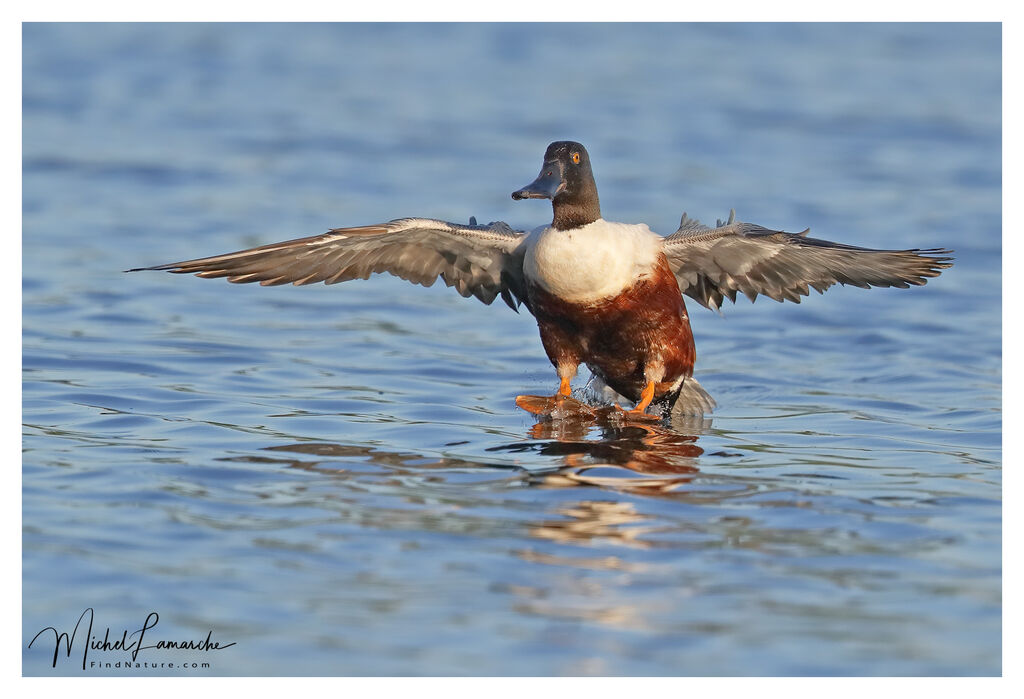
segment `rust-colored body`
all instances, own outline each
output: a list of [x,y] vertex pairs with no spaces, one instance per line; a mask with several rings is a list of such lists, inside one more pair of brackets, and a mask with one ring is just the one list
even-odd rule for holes
[[655,381],[654,403],[673,403],[681,386],[680,377],[691,377],[695,359],[695,347],[684,302],[677,283],[664,255],[660,255],[652,272],[612,298],[585,304],[569,303],[547,292],[536,284],[528,284],[530,304],[537,321],[543,345],[549,358],[560,374],[583,363],[614,390],[634,402],[640,401],[642,392],[649,381]]

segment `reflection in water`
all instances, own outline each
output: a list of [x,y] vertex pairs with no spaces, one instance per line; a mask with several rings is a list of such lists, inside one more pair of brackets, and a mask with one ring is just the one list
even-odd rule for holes
[[[533,441],[496,447],[491,450],[516,452],[531,451],[546,455],[563,457],[564,466],[553,473],[546,473],[536,479],[536,483],[550,487],[588,485],[607,487],[634,493],[652,495],[671,491],[689,482],[692,474],[697,473],[696,458],[704,452],[696,443],[697,437],[675,431],[660,423],[620,423],[616,421],[547,420],[536,423],[528,432]],[[706,419],[701,426],[705,430],[711,422]]]
[[[565,543],[610,543],[638,548],[648,548],[652,545],[641,537],[664,528],[662,524],[653,524],[651,517],[638,513],[632,503],[608,501],[582,501],[560,508],[557,513],[567,518],[542,522],[529,530],[532,537]],[[575,558],[525,552],[523,557],[527,560],[580,567],[580,561]],[[620,569],[622,563],[615,557],[606,557],[600,560],[590,559],[584,567],[607,569]]]
[[[529,429],[527,439],[491,448],[494,452],[542,454],[561,458],[562,466],[551,470],[531,471],[504,464],[381,450],[372,447],[318,442],[295,443],[268,447],[264,451],[297,455],[285,458],[240,456],[230,460],[285,464],[290,468],[312,471],[366,483],[372,479],[414,476],[417,484],[406,492],[422,496],[426,489],[442,487],[438,472],[473,473],[489,480],[495,469],[501,470],[508,487],[528,486],[554,488],[598,487],[616,492],[647,496],[675,496],[699,471],[696,460],[703,452],[695,436],[679,433],[660,423],[624,424],[606,421],[601,423],[561,420],[538,422]],[[634,502],[588,499],[560,504],[553,513],[549,509],[544,517],[525,522],[525,534],[535,539],[586,546],[617,545],[644,550],[655,545],[646,536],[664,529],[665,524],[638,512]],[[592,569],[623,570],[623,562],[615,556],[583,559],[529,551],[518,551],[524,560]],[[369,464],[385,467],[385,472],[368,473],[363,469]]]
[[[696,445],[697,437],[676,432],[661,424],[620,424],[613,422],[601,423],[562,420],[538,422],[529,429],[528,440],[489,448],[493,452],[521,453],[528,452],[562,458],[563,466],[552,471],[522,473],[527,484],[549,487],[570,487],[590,485],[650,495],[672,491],[687,483],[698,470],[696,460],[704,451]],[[308,442],[267,447],[266,451],[295,453],[323,457],[317,460],[293,459],[285,460],[290,467],[323,472],[339,472],[338,466],[324,463],[334,459],[355,459],[396,469],[477,469],[481,468],[518,469],[504,464],[472,461],[449,457],[429,457],[414,453],[384,451],[372,447],[318,442]],[[244,461],[278,461],[271,458],[237,457]]]

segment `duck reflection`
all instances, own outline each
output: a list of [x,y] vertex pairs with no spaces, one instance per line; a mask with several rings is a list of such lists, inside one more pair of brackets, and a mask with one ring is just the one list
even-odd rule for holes
[[[673,491],[689,482],[698,471],[697,460],[704,450],[696,444],[698,436],[679,431],[661,422],[627,422],[617,418],[591,418],[585,419],[542,420],[530,427],[524,440],[489,448],[490,452],[531,453],[560,458],[560,464],[551,469],[525,470],[503,463],[492,463],[448,457],[431,457],[412,452],[394,452],[361,445],[347,445],[323,442],[307,442],[264,447],[265,451],[321,457],[313,460],[243,457],[247,461],[283,461],[293,468],[323,472],[351,472],[352,460],[384,466],[393,474],[397,470],[418,472],[451,469],[515,471],[518,476],[514,480],[538,487],[576,487],[588,485],[641,494],[655,495]],[[691,431],[699,433],[707,429],[711,421],[704,421]],[[346,463],[342,468],[331,462],[339,459]]]
[[711,421],[703,419],[688,423],[689,431],[680,431],[678,422],[670,426],[660,421],[642,421],[624,420],[622,414],[609,410],[568,419],[540,420],[529,429],[527,441],[496,447],[491,451],[524,452],[528,451],[562,458],[562,466],[555,471],[538,474],[532,481],[537,485],[551,487],[590,485],[645,494],[655,494],[674,490],[689,482],[693,474],[698,473],[697,458],[704,452],[697,444],[698,434],[707,430]]
[[[633,548],[651,548],[651,543],[644,537],[662,528],[651,517],[637,512],[635,505],[628,502],[606,501],[580,501],[565,505],[557,510],[558,518],[552,518],[531,526],[530,534],[535,538],[562,543],[591,544],[596,543],[612,543]],[[611,570],[623,569],[623,561],[616,556],[608,556],[597,559],[583,559],[533,551],[524,551],[519,555],[529,561],[577,567]]]

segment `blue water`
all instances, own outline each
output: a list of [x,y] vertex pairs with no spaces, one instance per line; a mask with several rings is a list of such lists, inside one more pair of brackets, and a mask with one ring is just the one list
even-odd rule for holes
[[[24,674],[490,675],[988,675],[1001,673],[1001,33],[998,25],[87,25],[25,25],[23,167],[23,670]],[[557,384],[531,317],[388,277],[331,286],[269,288],[125,270],[410,215],[534,226],[550,219],[547,202],[513,202],[508,193],[534,179],[549,140],[581,140],[591,152],[605,216],[672,233],[683,211],[710,222],[736,208],[740,219],[869,247],[955,247],[956,266],[924,287],[902,290],[835,289],[797,305],[742,301],[719,316],[689,303],[698,351],[697,377],[720,405],[709,422],[655,431],[536,423],[512,403],[516,394],[552,392]],[[85,609],[94,609],[93,636],[119,638],[160,614],[146,641],[211,638],[232,647],[203,651],[142,650],[134,661],[190,665],[123,670],[124,651],[91,650],[82,671],[83,631],[52,668],[54,641],[46,626],[70,633]]]

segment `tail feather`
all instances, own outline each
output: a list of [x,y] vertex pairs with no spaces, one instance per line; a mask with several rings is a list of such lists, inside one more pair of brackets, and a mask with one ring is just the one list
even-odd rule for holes
[[716,406],[716,402],[712,397],[699,383],[695,378],[691,377],[684,381],[672,410],[672,415],[700,415],[712,412]]

